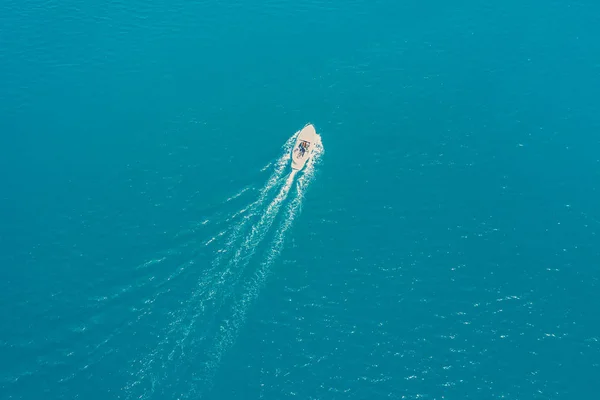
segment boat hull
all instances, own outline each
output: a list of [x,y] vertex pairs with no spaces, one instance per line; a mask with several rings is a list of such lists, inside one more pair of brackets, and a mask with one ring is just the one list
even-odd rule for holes
[[292,149],[292,161],[291,166],[293,170],[301,170],[305,166],[307,161],[311,158],[313,152],[316,144],[316,130],[312,124],[307,124],[298,134],[294,147]]

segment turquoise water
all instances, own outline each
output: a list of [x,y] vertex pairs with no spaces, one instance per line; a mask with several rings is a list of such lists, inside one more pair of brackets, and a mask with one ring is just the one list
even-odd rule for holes
[[[554,399],[595,398],[600,367],[599,271],[600,259],[600,100],[600,6],[590,1],[421,2],[411,1],[97,3],[4,1],[0,18],[0,381],[1,399]],[[311,121],[322,137],[322,148],[304,172],[292,174],[287,156],[295,132]]]

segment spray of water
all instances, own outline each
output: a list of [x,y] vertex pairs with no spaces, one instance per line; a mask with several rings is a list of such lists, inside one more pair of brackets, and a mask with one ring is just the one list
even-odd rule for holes
[[[305,170],[296,183],[296,192],[287,207],[282,221],[271,242],[266,257],[261,263],[258,269],[244,287],[242,294],[233,304],[228,318],[223,320],[212,347],[209,353],[210,357],[203,372],[205,389],[210,389],[214,376],[221,362],[223,356],[236,340],[240,329],[245,322],[249,308],[256,299],[265,283],[273,264],[281,252],[288,232],[301,209],[305,193],[315,176],[315,167],[319,162],[324,152],[320,141],[316,152],[305,168]],[[295,174],[291,173],[280,194],[285,193],[284,200],[288,190],[287,185],[292,186]]]
[[[236,283],[236,270],[244,268],[240,264],[243,259],[244,252],[248,250],[251,244],[261,241],[277,213],[281,203],[285,198],[289,189],[287,181],[276,197],[267,207],[267,211],[260,215],[260,210],[266,201],[270,192],[284,180],[285,169],[289,164],[291,156],[290,152],[297,134],[293,134],[282,147],[283,153],[275,163],[274,171],[265,185],[260,191],[258,199],[235,214],[247,213],[242,219],[235,224],[223,248],[218,251],[217,255],[211,264],[211,268],[200,278],[196,290],[188,301],[189,307],[185,308],[185,315],[192,309],[194,314],[187,326],[183,327],[184,337],[177,343],[181,347],[190,333],[192,327],[200,316],[205,314],[210,305],[218,311],[224,298],[228,297],[228,290]],[[250,228],[251,232],[237,250],[225,269],[219,272],[219,268],[223,263],[224,258],[241,238],[252,217],[258,214],[261,220]]]
[[[209,268],[205,270],[199,278],[195,289],[189,299],[182,303],[181,309],[170,311],[171,321],[158,344],[146,357],[136,361],[136,367],[130,382],[124,389],[132,395],[137,391],[137,398],[149,398],[154,392],[154,388],[162,382],[166,377],[162,375],[160,365],[164,366],[176,359],[180,359],[193,350],[190,345],[199,340],[196,336],[190,340],[190,335],[199,318],[204,320],[213,318],[230,294],[230,290],[239,278],[241,273],[254,253],[256,245],[263,241],[293,185],[295,173],[286,175],[285,171],[289,165],[292,149],[297,133],[287,140],[282,147],[282,154],[276,161],[266,166],[263,170],[272,165],[274,171],[260,190],[256,200],[238,211],[225,220],[225,223],[233,223],[233,227],[229,227],[204,243],[204,245],[209,245],[227,234],[224,245],[219,249]],[[272,191],[280,185],[280,188],[275,198],[265,205]],[[225,257],[231,253],[232,257],[223,270]],[[243,190],[225,202],[238,197],[247,190]],[[260,218],[252,225],[253,217]],[[235,244],[245,238],[240,245]],[[250,231],[244,238],[244,232]],[[243,217],[236,221],[239,216]]]

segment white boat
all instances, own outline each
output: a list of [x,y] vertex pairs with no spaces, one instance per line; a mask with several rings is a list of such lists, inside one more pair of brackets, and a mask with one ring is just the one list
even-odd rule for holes
[[297,170],[301,170],[312,155],[316,144],[317,135],[314,126],[311,124],[307,124],[298,134],[295,145],[292,149],[292,169]]

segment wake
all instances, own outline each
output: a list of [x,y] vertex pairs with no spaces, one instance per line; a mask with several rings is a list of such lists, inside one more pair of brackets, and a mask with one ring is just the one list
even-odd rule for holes
[[[223,356],[235,342],[239,334],[240,329],[246,321],[247,313],[250,307],[259,295],[264,285],[274,263],[282,251],[286,236],[294,221],[300,212],[306,191],[314,177],[315,167],[323,153],[322,146],[309,162],[303,174],[296,183],[296,192],[286,209],[284,217],[271,242],[266,256],[252,277],[245,285],[241,294],[232,305],[229,318],[224,320],[213,343],[210,360],[206,366],[205,378],[210,389],[214,375],[220,364]],[[287,185],[293,183],[295,175],[292,171],[279,196],[288,191]]]
[[[273,265],[283,248],[286,236],[301,208],[305,193],[314,178],[315,170],[323,153],[322,145],[318,143],[312,157],[308,162],[303,172],[289,171],[291,152],[298,131],[283,144],[281,157],[261,170],[273,167],[273,172],[259,191],[256,200],[224,219],[225,229],[205,242],[204,247],[224,240],[207,268],[201,274],[192,293],[177,309],[170,312],[171,321],[161,334],[158,344],[147,356],[135,362],[130,381],[124,388],[131,398],[151,398],[155,391],[165,393],[165,385],[170,386],[164,371],[168,369],[177,375],[181,372],[188,374],[190,360],[205,360],[198,371],[193,371],[194,378],[185,382],[186,388],[179,388],[183,397],[198,397],[210,390],[216,373],[220,367],[223,356],[235,342],[244,323],[250,306],[259,295]],[[248,269],[262,243],[272,233],[270,241],[266,241],[266,253],[254,263],[256,270]],[[235,200],[249,189],[245,188],[224,202]],[[273,226],[283,210],[281,221],[273,234]],[[241,278],[249,275],[247,281]]]

